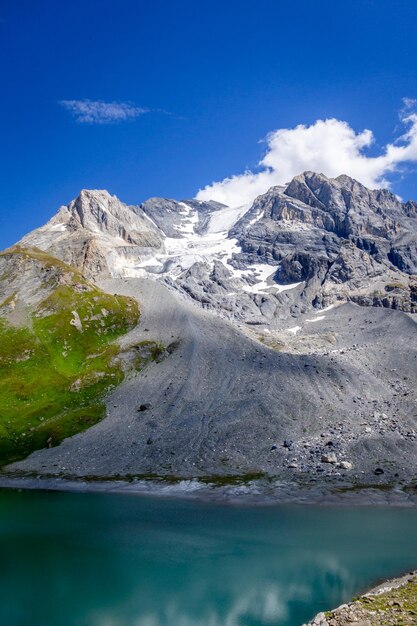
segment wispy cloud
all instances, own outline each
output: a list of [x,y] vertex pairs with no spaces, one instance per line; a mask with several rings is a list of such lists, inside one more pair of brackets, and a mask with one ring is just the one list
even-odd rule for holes
[[62,100],[58,103],[69,111],[75,119],[77,123],[92,124],[112,124],[135,119],[149,111],[148,109],[137,106],[129,102],[107,102],[99,100],[81,99],[83,100]]
[[318,120],[310,126],[301,124],[293,128],[276,129],[267,136],[267,150],[256,172],[248,171],[208,185],[198,192],[197,198],[201,200],[213,199],[231,206],[236,206],[250,202],[258,195],[264,193],[272,186],[286,183],[293,177],[309,169],[331,177],[346,173],[371,188],[390,187],[386,178],[387,174],[398,171],[407,164],[417,162],[417,101],[411,98],[406,98],[402,101],[404,106],[400,113],[400,120],[405,130],[396,140],[382,148],[378,156],[369,156],[366,151],[374,142],[374,133],[367,129],[357,133],[346,121],[335,119]]

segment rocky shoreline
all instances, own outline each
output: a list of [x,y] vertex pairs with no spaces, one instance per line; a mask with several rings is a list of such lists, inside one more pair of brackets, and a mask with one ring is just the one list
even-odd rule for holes
[[317,614],[306,626],[344,626],[348,624],[354,624],[358,626],[397,626],[401,624],[408,626],[417,623],[417,570],[401,577],[389,580],[376,587],[349,603],[340,606],[334,610]]
[[141,496],[179,498],[234,505],[255,506],[301,505],[334,506],[383,506],[412,507],[417,506],[417,489],[415,485],[393,484],[356,484],[338,481],[330,481],[317,484],[303,484],[292,481],[281,480],[276,477],[222,476],[214,476],[202,478],[112,476],[107,478],[42,475],[5,472],[0,475],[0,489],[37,490],[70,492],[113,493]]

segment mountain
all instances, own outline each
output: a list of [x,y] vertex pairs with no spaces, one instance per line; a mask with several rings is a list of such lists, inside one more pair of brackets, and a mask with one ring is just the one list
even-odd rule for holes
[[[228,207],[215,202],[153,198],[137,206],[128,206],[104,191],[84,191],[46,224],[3,253],[3,260],[30,259],[30,271],[0,274],[0,313],[11,328],[34,324],[51,287],[63,281],[55,275],[61,267],[96,297],[122,298],[139,303],[140,324],[131,321],[109,341],[118,354],[141,354],[140,373],[125,367],[116,387],[105,396],[107,417],[74,437],[52,439],[52,445],[7,468],[7,472],[32,472],[73,476],[156,475],[177,477],[264,474],[300,481],[408,482],[416,471],[416,423],[417,203],[404,203],[387,190],[370,190],[346,175],[333,179],[307,171],[285,186],[272,188],[248,206]],[[72,299],[69,306],[71,330],[84,321]],[[122,356],[119,362],[133,361]]]
[[324,308],[338,301],[350,301],[365,305],[379,306],[417,312],[417,203],[401,203],[396,196],[385,190],[372,191],[347,176],[331,179],[308,171],[294,178],[287,187],[274,187],[256,199],[252,206],[228,207],[212,202],[178,201],[153,198],[136,207],[128,207],[104,191],[84,191],[66,207],[62,207],[47,225],[25,236],[19,245],[37,247],[78,268],[86,276],[96,280],[105,277],[155,277],[207,307],[214,309],[233,319],[256,324],[273,323],[277,318],[294,317],[312,308]]

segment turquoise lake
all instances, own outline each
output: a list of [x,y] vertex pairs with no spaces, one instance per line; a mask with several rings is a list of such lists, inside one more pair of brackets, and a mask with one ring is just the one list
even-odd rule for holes
[[337,606],[380,580],[417,568],[417,508],[275,506],[261,507],[227,506],[190,501],[111,494],[0,491],[0,625],[12,626],[299,626],[319,611]]

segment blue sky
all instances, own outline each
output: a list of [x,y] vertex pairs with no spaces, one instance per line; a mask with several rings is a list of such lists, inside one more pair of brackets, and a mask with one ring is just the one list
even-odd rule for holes
[[[153,195],[181,198],[194,196],[205,185],[245,171],[259,172],[258,163],[267,151],[276,156],[275,148],[259,142],[271,131],[311,125],[319,119],[333,118],[346,122],[355,134],[370,128],[375,141],[364,149],[367,156],[379,155],[414,123],[399,120],[414,112],[417,95],[417,2],[413,0],[352,0],[348,2],[299,0],[295,3],[272,0],[243,1],[133,0],[73,0],[67,3],[54,0],[0,0],[0,52],[2,95],[0,100],[1,176],[0,248],[11,244],[31,229],[45,222],[61,204],[69,202],[83,188],[106,188],[128,203],[138,203]],[[395,173],[382,172],[401,196],[417,198],[415,163],[402,162]],[[408,111],[401,113],[404,98],[408,98]]]

